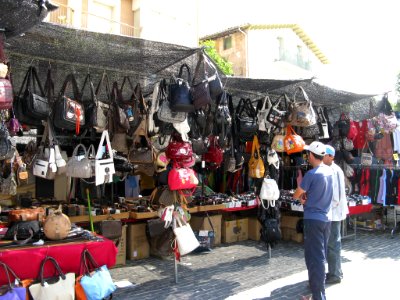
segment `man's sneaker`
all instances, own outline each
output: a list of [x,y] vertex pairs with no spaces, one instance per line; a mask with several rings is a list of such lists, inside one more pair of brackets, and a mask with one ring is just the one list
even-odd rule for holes
[[337,284],[341,282],[341,278],[336,277],[332,276],[329,276],[328,278],[328,275],[326,281],[325,279],[325,284]]

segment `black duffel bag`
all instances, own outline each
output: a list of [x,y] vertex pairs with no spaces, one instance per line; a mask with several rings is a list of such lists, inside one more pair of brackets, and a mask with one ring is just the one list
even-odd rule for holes
[[18,244],[25,244],[32,240],[36,240],[42,237],[42,231],[40,226],[40,222],[36,220],[32,221],[19,221],[11,223],[3,239],[8,240],[12,240]]

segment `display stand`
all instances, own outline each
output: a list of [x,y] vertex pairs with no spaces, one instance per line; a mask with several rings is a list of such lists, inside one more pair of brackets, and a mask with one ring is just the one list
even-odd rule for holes
[[357,225],[356,216],[360,214],[367,213],[371,212],[372,208],[372,204],[369,204],[365,205],[349,206],[349,211],[348,218],[352,220],[354,225],[354,232],[351,234],[347,234],[347,217],[346,219],[342,221],[341,231],[342,239],[346,238],[353,237],[356,239],[357,229]]

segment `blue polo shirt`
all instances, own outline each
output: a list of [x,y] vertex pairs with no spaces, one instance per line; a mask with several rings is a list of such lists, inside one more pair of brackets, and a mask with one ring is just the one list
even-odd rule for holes
[[321,165],[307,172],[304,177],[300,185],[300,186],[307,194],[307,200],[304,206],[304,219],[310,219],[319,220],[325,222],[331,221],[331,205],[333,197],[333,173],[332,169],[328,166],[321,164]]

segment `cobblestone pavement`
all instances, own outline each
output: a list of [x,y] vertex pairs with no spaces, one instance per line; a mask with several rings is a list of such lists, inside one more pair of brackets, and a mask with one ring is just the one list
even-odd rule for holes
[[[263,243],[248,240],[215,248],[211,253],[193,254],[183,257],[178,267],[178,284],[175,284],[173,259],[162,259],[152,258],[139,261],[128,261],[126,266],[110,270],[115,281],[128,280],[135,285],[131,287],[117,289],[112,299],[258,299],[300,299],[302,295],[310,294],[307,283],[308,279],[304,259],[303,248],[301,244],[282,241],[272,250],[272,257],[269,258],[268,251]],[[352,238],[344,239],[342,255],[344,278],[340,284],[328,286],[326,291],[328,299],[400,299],[399,293],[397,289],[400,266],[400,234],[390,239],[390,229],[371,232],[359,230],[356,239]]]

